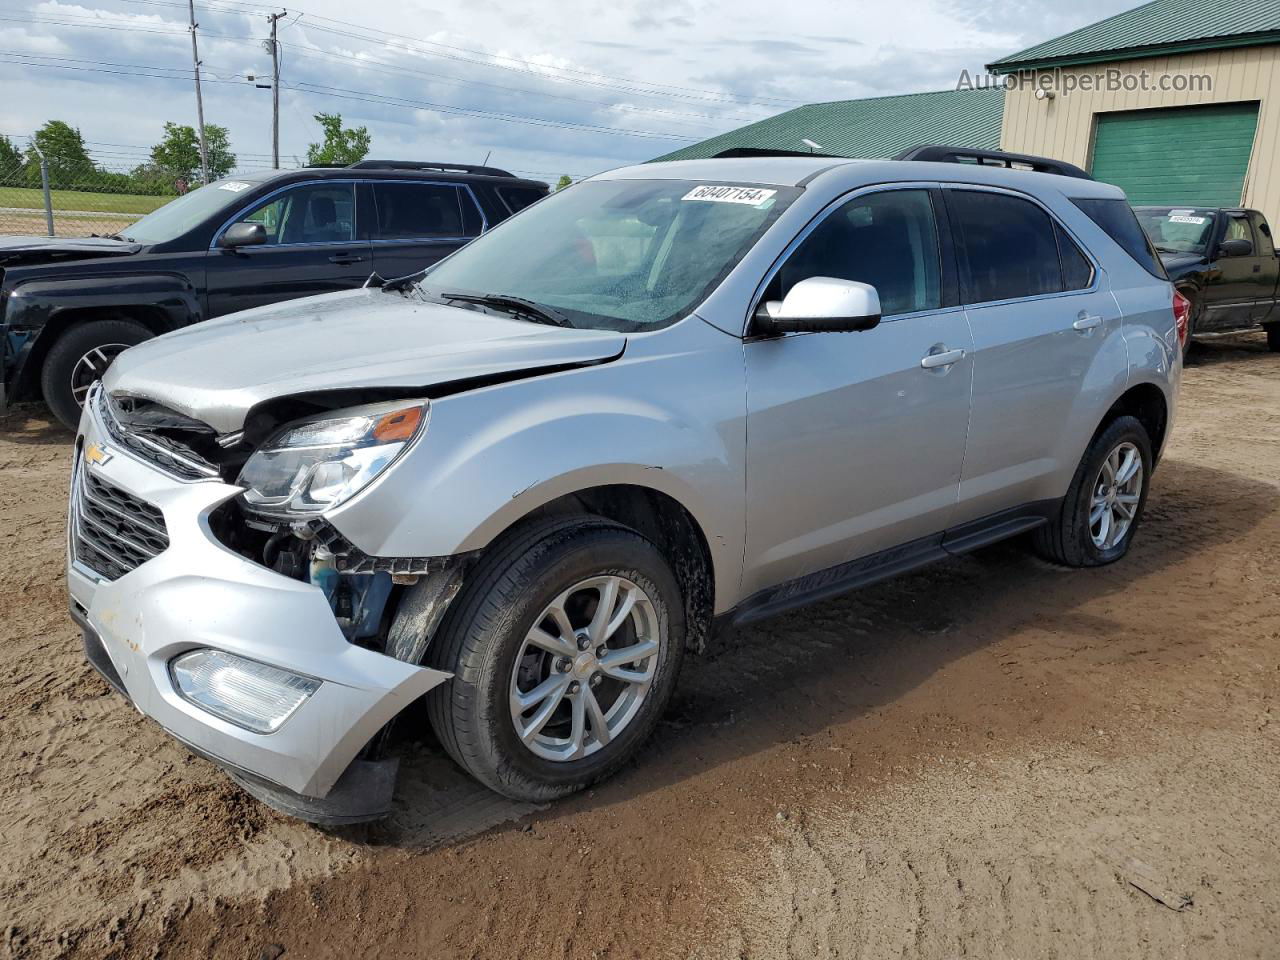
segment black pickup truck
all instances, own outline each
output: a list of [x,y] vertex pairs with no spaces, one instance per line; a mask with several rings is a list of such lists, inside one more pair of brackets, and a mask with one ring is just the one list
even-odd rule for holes
[[1179,291],[1192,302],[1190,329],[1193,335],[1245,330],[1261,326],[1266,329],[1270,350],[1280,352],[1280,263],[1270,227],[1262,213],[1251,209],[1156,206],[1136,206],[1137,217],[1163,261],[1167,273]]
[[547,194],[548,186],[495,168],[419,162],[370,160],[341,168],[307,168],[222,179],[177,198],[113,236],[84,238],[0,237],[0,404],[42,397],[60,421],[74,428],[83,396],[117,354],[142,340],[206,319],[278,301],[361,286],[373,275],[391,280],[428,267],[490,227]]

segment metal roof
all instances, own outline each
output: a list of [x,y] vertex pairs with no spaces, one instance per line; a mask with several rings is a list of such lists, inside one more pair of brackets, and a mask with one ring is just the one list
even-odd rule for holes
[[743,147],[804,151],[806,138],[822,145],[818,152],[851,158],[890,158],[909,148],[931,142],[978,148],[995,149],[999,147],[1003,108],[1003,88],[943,91],[806,105],[656,158],[660,161],[708,158],[730,148]]
[[989,63],[987,68],[1002,73],[1023,69],[1103,62],[1140,56],[1280,42],[1280,2],[1276,0],[1152,0],[1154,1]]

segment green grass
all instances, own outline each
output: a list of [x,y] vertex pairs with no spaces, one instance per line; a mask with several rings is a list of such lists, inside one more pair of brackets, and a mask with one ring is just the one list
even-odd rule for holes
[[[166,197],[58,190],[51,190],[52,205],[55,211],[74,210],[142,215],[150,212],[175,198]],[[0,186],[0,207],[24,208],[42,211],[44,207],[42,190],[35,188]]]

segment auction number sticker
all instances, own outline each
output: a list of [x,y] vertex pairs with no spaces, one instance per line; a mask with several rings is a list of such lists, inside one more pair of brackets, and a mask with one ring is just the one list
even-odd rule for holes
[[769,200],[778,192],[774,189],[713,185],[701,185],[693,189],[682,198],[685,201],[702,201],[744,204],[759,207]]
[[219,189],[229,191],[234,193],[238,193],[249,188],[251,184],[247,182],[237,181],[230,181],[219,185]]
[[1199,225],[1203,225],[1207,219],[1206,217],[1182,214],[1175,215],[1171,214],[1168,218],[1169,222],[1176,223]]

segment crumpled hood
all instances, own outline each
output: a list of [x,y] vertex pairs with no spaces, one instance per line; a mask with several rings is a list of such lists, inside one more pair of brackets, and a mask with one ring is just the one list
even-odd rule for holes
[[601,362],[620,356],[627,340],[621,333],[553,327],[464,308],[435,304],[375,288],[313,297],[255,309],[195,325],[140,344],[123,352],[109,368],[103,384],[110,393],[146,398],[203,421],[222,433],[241,430],[247,411],[263,401],[284,396],[347,388],[400,388],[429,395],[431,387],[457,381],[539,369]]
[[65,238],[29,236],[0,237],[0,265],[47,260],[83,259],[102,256],[134,255],[143,247],[139,244],[102,237],[78,238]]

